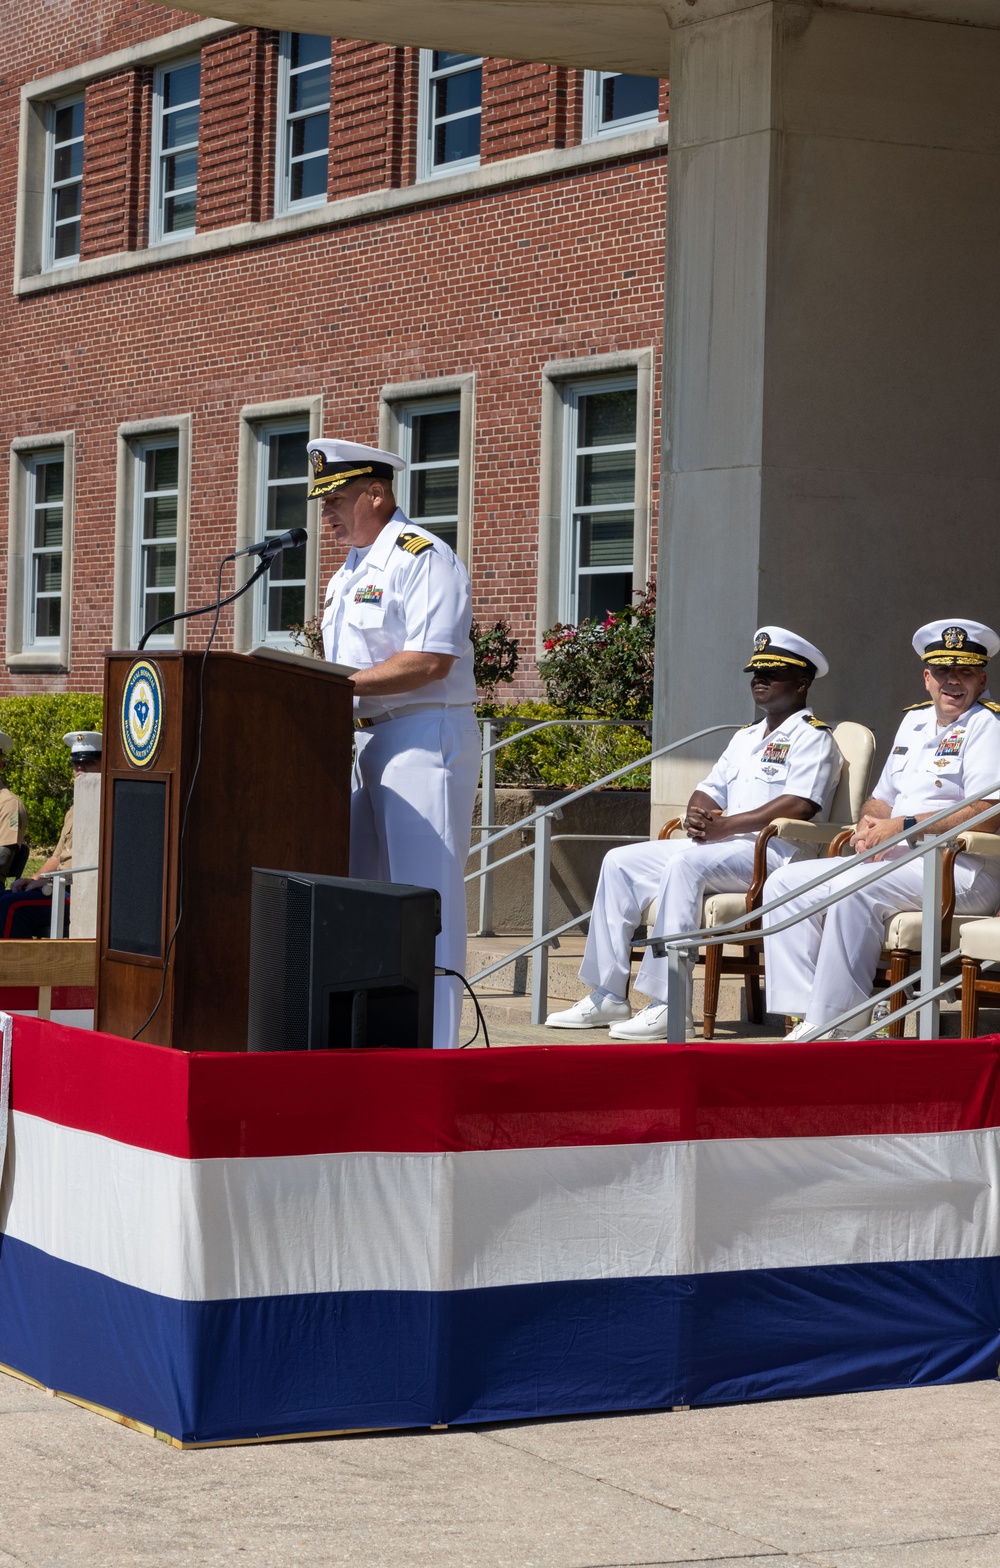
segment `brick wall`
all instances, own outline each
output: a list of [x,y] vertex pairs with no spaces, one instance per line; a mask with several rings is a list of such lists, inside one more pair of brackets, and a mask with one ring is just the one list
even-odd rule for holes
[[87,258],[136,248],[146,215],[145,190],[148,185],[148,106],[152,73],[139,68],[99,80],[88,87],[85,96],[83,196],[81,216],[81,257]]
[[[477,619],[507,617],[522,640],[525,675],[515,692],[533,690],[540,496],[539,479],[543,366],[550,361],[650,347],[661,345],[666,159],[657,151],[626,159],[609,159],[584,169],[227,252],[17,299],[0,290],[0,326],[15,373],[0,407],[0,444],[47,430],[76,430],[76,481],[71,670],[67,678],[9,672],[0,662],[0,691],[97,688],[112,633],[117,426],[126,421],[193,414],[188,604],[212,597],[216,562],[234,545],[239,414],[244,405],[323,395],[325,434],[378,441],[378,393],[384,385],[476,373],[472,572]],[[247,29],[205,47],[199,223],[212,228],[270,212],[276,37]],[[416,51],[338,42],[332,196],[412,180],[416,132]],[[125,191],[148,185],[138,105],[149,80],[132,71],[89,89],[85,245],[90,256],[142,241],[142,209],[127,219]],[[489,61],[484,160],[578,140],[582,73]],[[7,120],[0,143],[0,201],[14,211],[17,94],[1,90],[11,79],[10,30],[0,23],[0,111]],[[132,9],[102,5],[107,30],[96,43],[90,4],[79,6],[83,59],[135,39]],[[45,74],[66,51],[39,28],[35,53],[15,64],[20,79]],[[191,17],[143,8],[148,36]],[[238,151],[255,125],[265,138],[256,170]],[[0,226],[0,268],[11,278],[13,222]],[[338,562],[332,542],[322,541],[321,585]],[[194,623],[188,646],[202,646],[207,627]],[[110,128],[118,117],[130,134],[117,146]],[[28,0],[15,0],[24,42]],[[225,616],[219,647],[233,636],[230,615]],[[0,467],[0,506],[6,506],[6,467]]]

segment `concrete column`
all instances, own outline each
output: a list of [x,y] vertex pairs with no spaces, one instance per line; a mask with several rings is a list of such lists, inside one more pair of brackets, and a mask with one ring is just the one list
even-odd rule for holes
[[[883,756],[903,705],[921,695],[910,635],[923,620],[962,614],[1000,623],[1000,427],[1000,32],[820,7],[810,0],[722,1],[725,12],[705,19],[677,0],[672,38],[666,318],[665,499],[660,540],[658,743],[713,722],[753,718],[743,666],[756,624],[777,621],[815,640],[830,657],[831,673],[814,691],[815,710],[830,721],[855,717],[875,729]],[[659,764],[654,779],[654,808],[681,802],[705,764],[699,758],[682,767]]]
[[[99,863],[101,779],[100,774],[81,774],[74,780],[73,866],[94,866]],[[70,912],[70,937],[93,938],[97,936],[98,877],[97,873],[88,873],[73,881]]]

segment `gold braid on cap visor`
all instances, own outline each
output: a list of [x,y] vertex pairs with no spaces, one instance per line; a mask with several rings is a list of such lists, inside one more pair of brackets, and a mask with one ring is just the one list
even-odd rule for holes
[[373,465],[368,466],[340,472],[316,479],[307,494],[307,499],[322,495],[340,487],[351,479],[373,473]]
[[983,667],[987,666],[989,655],[972,651],[938,650],[925,653],[922,657],[922,662],[926,665],[960,665],[978,667]]
[[809,661],[789,655],[783,655],[763,652],[752,656],[744,670],[744,673],[757,668],[776,668],[789,667],[806,669]]

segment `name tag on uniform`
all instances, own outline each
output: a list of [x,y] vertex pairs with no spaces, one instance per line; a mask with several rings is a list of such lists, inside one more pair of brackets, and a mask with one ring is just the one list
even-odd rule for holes
[[909,748],[905,745],[900,745],[895,747],[892,754],[895,755],[903,755],[907,753]]
[[790,745],[789,741],[770,741],[765,748],[761,758],[762,764],[782,764],[786,763]]
[[382,601],[383,589],[373,584],[367,584],[355,590],[354,603],[380,605]]

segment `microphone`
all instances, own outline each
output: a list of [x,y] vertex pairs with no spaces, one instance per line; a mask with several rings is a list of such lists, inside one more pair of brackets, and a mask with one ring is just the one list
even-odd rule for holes
[[253,544],[233,553],[228,559],[234,559],[251,555],[270,556],[306,543],[308,536],[305,528],[297,527]]

